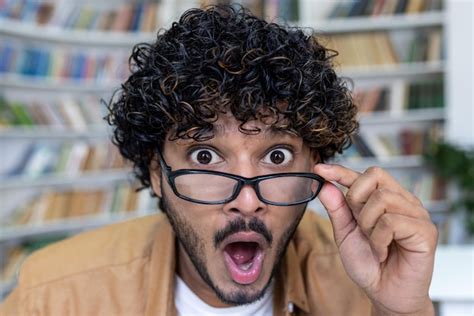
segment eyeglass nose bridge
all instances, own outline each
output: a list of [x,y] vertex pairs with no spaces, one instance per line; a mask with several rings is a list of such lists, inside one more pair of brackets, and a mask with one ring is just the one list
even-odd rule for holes
[[258,177],[254,178],[236,177],[237,182],[238,181],[236,186],[234,187],[234,191],[232,195],[226,202],[227,203],[228,203],[236,199],[239,195],[243,187],[247,185],[253,188],[254,191],[258,199],[262,202],[267,203],[267,201],[261,196],[258,184],[264,179]]

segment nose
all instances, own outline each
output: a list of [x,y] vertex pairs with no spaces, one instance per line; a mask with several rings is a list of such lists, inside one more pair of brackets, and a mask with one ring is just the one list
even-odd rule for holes
[[236,198],[228,203],[224,205],[224,211],[233,214],[238,213],[242,216],[251,217],[264,212],[268,206],[260,200],[257,195],[254,188],[249,185],[244,185],[241,189]]

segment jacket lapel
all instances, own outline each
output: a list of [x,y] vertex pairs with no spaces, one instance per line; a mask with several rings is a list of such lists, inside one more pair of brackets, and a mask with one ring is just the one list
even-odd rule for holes
[[173,316],[177,314],[174,302],[175,276],[176,255],[175,244],[175,235],[166,217],[158,222],[155,232],[156,235],[154,239],[150,263],[148,278],[148,290],[146,300],[145,316],[168,315]]

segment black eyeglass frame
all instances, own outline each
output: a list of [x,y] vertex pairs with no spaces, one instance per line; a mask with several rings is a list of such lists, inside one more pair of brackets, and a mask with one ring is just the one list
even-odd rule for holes
[[[168,182],[176,196],[184,200],[199,204],[212,205],[224,204],[236,199],[244,185],[250,185],[254,190],[259,200],[269,205],[282,206],[291,206],[301,204],[303,204],[312,200],[318,195],[324,185],[325,179],[322,177],[313,173],[295,172],[280,173],[264,175],[248,178],[233,174],[224,172],[198,169],[181,169],[173,171],[171,167],[166,162],[160,151],[157,152],[160,158],[160,165],[166,176]],[[179,193],[176,188],[175,182],[175,178],[186,174],[204,174],[221,176],[233,179],[237,181],[237,185],[234,188],[232,194],[229,198],[223,200],[212,202],[193,199]],[[280,203],[267,200],[260,194],[259,186],[258,185],[261,181],[274,178],[287,177],[287,176],[311,178],[318,182],[318,187],[312,196],[300,201],[291,203]]]

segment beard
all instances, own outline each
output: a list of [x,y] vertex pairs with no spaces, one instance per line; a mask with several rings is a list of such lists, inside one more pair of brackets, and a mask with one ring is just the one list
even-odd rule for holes
[[[205,247],[206,243],[203,239],[189,223],[177,210],[172,207],[163,189],[161,189],[161,198],[159,202],[159,207],[166,215],[172,227],[179,242],[183,247],[201,278],[215,293],[218,298],[224,303],[230,305],[240,305],[249,304],[262,298],[272,281],[276,272],[280,266],[288,245],[295,232],[297,227],[303,216],[307,203],[303,205],[299,215],[285,231],[280,239],[276,244],[277,247],[275,260],[269,280],[262,289],[251,292],[244,286],[237,290],[227,291],[222,290],[210,277],[207,266],[207,261],[205,255]],[[214,232],[213,245],[216,250],[219,244],[224,241],[226,237],[234,233],[245,231],[254,231],[262,235],[267,240],[269,247],[273,242],[273,235],[263,222],[259,218],[253,217],[247,222],[241,217],[228,223],[225,228]]]

